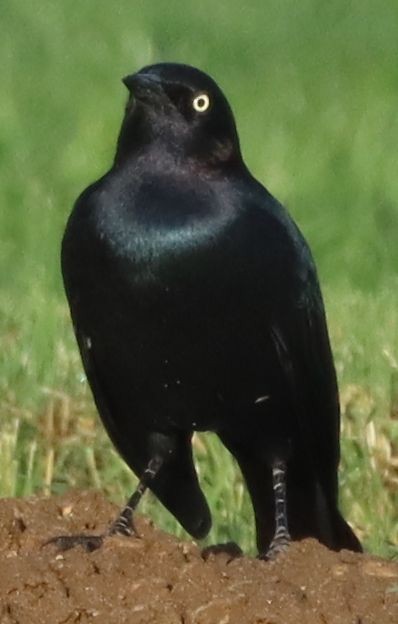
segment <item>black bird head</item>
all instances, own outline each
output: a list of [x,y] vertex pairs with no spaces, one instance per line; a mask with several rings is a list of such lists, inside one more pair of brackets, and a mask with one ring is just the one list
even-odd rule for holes
[[137,73],[127,76],[122,80],[130,92],[123,123],[119,137],[116,162],[121,162],[130,155],[153,144],[161,145],[178,158],[192,158],[208,165],[217,166],[236,165],[242,162],[236,126],[232,112],[227,100],[214,80],[202,71],[184,64],[163,63],[145,67]]

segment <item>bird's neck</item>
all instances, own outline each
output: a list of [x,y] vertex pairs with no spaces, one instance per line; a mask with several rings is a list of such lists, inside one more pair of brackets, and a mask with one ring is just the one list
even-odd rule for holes
[[128,140],[120,133],[114,164],[114,169],[130,169],[136,172],[137,168],[148,171],[158,171],[163,173],[188,170],[199,176],[210,177],[214,175],[230,176],[246,170],[240,151],[236,152],[226,145],[217,145],[211,150],[198,152],[186,150],[181,145],[173,143],[169,140],[165,141],[160,137],[156,137],[149,143],[140,141],[137,135],[132,140]]
[[165,167],[171,164],[178,167],[190,163],[195,170],[204,171],[230,172],[244,167],[237,134],[228,139],[200,136],[195,138],[188,133],[175,132],[169,127],[164,127],[150,123],[147,118],[141,115],[139,108],[133,115],[125,117],[119,134],[114,162],[116,168],[127,166],[144,157]]

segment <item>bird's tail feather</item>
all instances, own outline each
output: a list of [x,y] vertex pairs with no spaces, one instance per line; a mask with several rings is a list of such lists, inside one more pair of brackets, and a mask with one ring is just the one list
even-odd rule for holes
[[335,513],[334,523],[334,527],[336,543],[336,550],[347,549],[356,552],[362,552],[363,549],[359,540],[356,536],[354,532],[349,525],[344,519],[337,509]]

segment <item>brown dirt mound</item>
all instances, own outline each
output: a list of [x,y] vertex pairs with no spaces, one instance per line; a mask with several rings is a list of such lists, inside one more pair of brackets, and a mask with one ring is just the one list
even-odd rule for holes
[[54,535],[84,531],[99,532],[114,518],[116,508],[96,493],[74,493],[58,498],[13,499],[0,501],[0,623],[5,624],[63,624],[95,622],[99,624],[147,623],[164,624],[398,624],[398,564],[376,558],[343,551],[337,554],[329,551],[312,539],[293,544],[288,552],[273,562],[263,562],[245,556],[229,561],[226,555],[211,555],[207,561],[202,560],[199,548],[195,544],[182,542],[154,528],[149,520],[137,518],[137,526],[143,539],[110,537],[100,550],[88,554],[80,547],[61,554],[52,546],[42,546],[43,541]]

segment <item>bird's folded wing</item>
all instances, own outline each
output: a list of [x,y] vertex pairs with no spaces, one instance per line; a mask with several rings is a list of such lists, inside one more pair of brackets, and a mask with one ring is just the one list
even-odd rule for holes
[[271,335],[280,367],[290,394],[290,407],[297,420],[303,446],[311,456],[321,484],[329,500],[337,502],[337,467],[339,459],[339,438],[340,416],[337,383],[322,300],[315,294],[298,307],[278,319],[272,326]]

